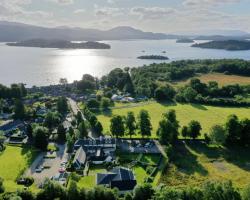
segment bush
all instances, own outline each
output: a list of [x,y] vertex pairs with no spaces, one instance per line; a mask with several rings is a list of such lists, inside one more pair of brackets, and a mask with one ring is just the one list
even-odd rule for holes
[[3,180],[4,179],[0,178],[0,193],[3,193],[5,189],[3,185]]

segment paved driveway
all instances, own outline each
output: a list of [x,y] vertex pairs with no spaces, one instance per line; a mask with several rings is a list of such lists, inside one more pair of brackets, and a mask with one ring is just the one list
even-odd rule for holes
[[[59,151],[56,152],[56,158],[52,159],[44,159],[45,153],[40,153],[38,156],[27,171],[26,171],[25,175],[27,176],[31,176],[34,178],[36,186],[43,182],[46,178],[50,178],[58,173],[58,170],[60,167],[61,162],[66,161],[69,159],[69,155],[70,154],[66,153],[66,145],[56,145],[59,147]],[[51,167],[48,169],[43,169],[42,172],[39,173],[35,172],[35,170],[38,166],[42,166],[45,162],[50,164]]]

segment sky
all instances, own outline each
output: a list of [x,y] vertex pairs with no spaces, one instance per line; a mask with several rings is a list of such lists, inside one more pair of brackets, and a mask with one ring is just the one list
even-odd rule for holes
[[96,28],[106,30],[118,26],[130,26],[147,31],[167,33],[192,33],[218,29],[250,31],[250,0],[0,0],[0,20],[20,22],[42,26],[66,26],[88,28]]

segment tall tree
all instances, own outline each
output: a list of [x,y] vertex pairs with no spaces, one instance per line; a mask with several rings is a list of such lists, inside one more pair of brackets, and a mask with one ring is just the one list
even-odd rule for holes
[[57,100],[57,109],[59,113],[64,114],[68,111],[68,106],[67,99],[64,97],[59,97]]
[[194,120],[192,120],[189,124],[188,128],[189,136],[194,139],[195,139],[202,134],[199,132],[203,129],[202,128],[199,122]]
[[131,139],[132,135],[134,135],[137,128],[136,126],[136,122],[135,117],[133,112],[128,112],[127,115],[126,120],[125,124],[126,122],[126,127],[128,131],[128,135],[129,135]]
[[171,123],[173,128],[172,127],[173,140],[177,140],[179,133],[178,131],[179,127],[179,123],[177,119],[175,110],[172,109],[170,110],[164,114],[164,117]]
[[235,115],[230,115],[227,120],[225,125],[225,129],[227,134],[227,143],[237,143],[240,137],[241,127],[240,123],[237,116]]
[[112,117],[110,123],[111,121],[110,127],[110,131],[112,135],[118,138],[119,137],[125,136],[124,135],[125,131],[124,122],[122,116],[116,115]]
[[152,135],[151,134],[152,127],[151,123],[150,118],[148,111],[145,110],[141,110],[138,116],[138,125],[139,131],[142,136],[143,137]]
[[25,108],[23,103],[22,100],[18,99],[15,100],[14,109],[14,118],[17,119],[24,119],[25,117]]
[[58,140],[61,142],[65,142],[66,140],[66,131],[63,125],[64,124],[59,124],[58,129],[57,127],[57,132]]
[[183,138],[184,136],[185,140],[187,136],[188,137],[189,136],[188,131],[188,127],[187,126],[183,126],[181,132]]
[[174,142],[175,138],[174,127],[172,123],[168,120],[166,119],[164,119],[159,122],[159,127],[157,131],[157,134],[159,138],[160,143],[164,145],[166,145]]
[[34,129],[34,133],[32,134],[34,134],[33,139],[34,137],[34,145],[38,148],[42,150],[46,150],[48,143],[48,129],[40,126],[39,126]]
[[88,131],[86,125],[84,121],[83,121],[79,124],[78,129],[80,133],[79,137],[82,139],[83,138],[88,136]]
[[217,144],[221,144],[221,145],[225,144],[226,140],[227,137],[226,132],[223,126],[219,125],[215,125],[211,127],[210,132],[210,138],[212,142],[213,143]]

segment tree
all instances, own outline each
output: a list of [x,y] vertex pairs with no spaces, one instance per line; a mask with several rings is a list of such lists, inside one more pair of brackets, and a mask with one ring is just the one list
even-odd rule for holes
[[80,200],[80,195],[77,184],[74,180],[71,180],[68,188],[68,200]]
[[77,123],[78,125],[83,121],[82,114],[80,111],[78,111],[76,117]]
[[66,140],[66,131],[63,125],[64,124],[59,124],[58,128],[57,129],[58,140],[61,142],[65,142]]
[[151,184],[143,184],[145,185],[138,186],[135,188],[134,193],[133,200],[148,200],[152,199],[152,198],[154,194],[154,189],[153,189]]
[[60,122],[60,118],[59,113],[55,112],[48,112],[45,117],[44,124],[45,126],[51,130],[52,128],[58,126],[59,122]]
[[21,120],[25,118],[25,108],[23,104],[22,100],[18,99],[15,100],[14,109],[14,118],[17,119],[21,119]]
[[138,116],[138,125],[139,131],[142,136],[143,137],[152,135],[151,134],[152,126],[150,121],[150,117],[148,111],[144,110],[141,110]]
[[88,131],[86,127],[86,125],[84,121],[83,121],[79,124],[78,129],[80,133],[80,136],[79,136],[81,139],[87,137],[88,135]]
[[186,138],[187,137],[189,136],[188,129],[188,127],[187,126],[183,126],[181,131],[182,137]]
[[44,127],[38,126],[34,129],[33,137],[34,139],[34,143],[35,147],[36,147],[42,150],[46,150],[47,149],[48,141],[48,129]]
[[22,200],[35,200],[35,196],[31,191],[26,189],[21,189],[23,190],[18,190],[17,193],[18,196],[21,197]]
[[177,140],[178,136],[179,122],[177,120],[176,114],[175,110],[172,109],[170,110],[163,115],[172,125],[173,128],[172,129],[173,140]]
[[235,200],[241,200],[241,197],[239,192],[232,186],[232,182],[230,181],[222,182],[214,182],[208,181],[210,182],[205,183],[203,187],[203,200],[230,200],[228,199]]
[[250,184],[248,185],[243,189],[242,196],[242,200],[250,200]]
[[126,123],[126,127],[128,131],[128,135],[129,135],[131,139],[132,135],[134,135],[137,128],[136,126],[136,122],[135,117],[133,112],[128,112],[127,115],[125,123]]
[[157,135],[159,136],[159,140],[161,144],[165,145],[173,143],[175,136],[173,124],[168,120],[166,119],[164,119],[159,122],[159,127],[157,131]]
[[199,132],[203,129],[202,128],[199,122],[194,120],[193,120],[189,123],[188,130],[189,136],[194,139],[195,139],[202,134]]
[[46,180],[44,184],[43,188],[37,195],[37,200],[50,200],[55,199],[66,200],[67,198],[67,196],[66,189],[58,183],[48,180]]
[[82,78],[83,79],[78,82],[77,83],[77,88],[82,91],[93,90],[96,88],[96,81],[94,77],[88,74],[84,74]]
[[33,129],[31,125],[32,124],[28,124],[26,130],[28,138],[32,140],[33,138]]
[[187,102],[194,102],[196,97],[198,94],[196,90],[195,91],[192,87],[188,87],[184,89],[183,94],[184,97]]
[[67,132],[66,136],[67,146],[67,152],[70,153],[73,151],[74,143],[73,135],[72,137],[69,132],[68,134]]
[[88,108],[93,109],[99,109],[100,105],[100,102],[95,99],[90,99],[89,101],[88,99],[87,106]]
[[240,135],[241,144],[246,145],[250,145],[250,119],[244,119],[240,122],[241,126],[241,130]]
[[124,122],[122,117],[118,115],[116,115],[112,117],[110,121],[111,122],[110,127],[110,131],[112,135],[118,138],[119,137],[125,136],[124,135],[125,130],[124,123]]
[[102,97],[101,101],[101,105],[102,109],[108,109],[110,107],[111,103],[110,99],[105,97]]
[[231,143],[237,143],[239,139],[240,136],[241,126],[237,116],[235,115],[230,115],[227,119],[225,126],[225,128],[227,136],[227,143],[233,144]]
[[5,190],[3,183],[3,180],[0,176],[0,194],[4,192]]
[[221,144],[221,145],[225,144],[227,136],[226,133],[225,128],[224,130],[223,126],[219,125],[215,125],[211,127],[210,132],[210,138],[212,142],[213,143],[217,144]]
[[173,87],[167,84],[165,86],[161,86],[156,89],[154,95],[156,99],[160,101],[163,100],[172,100],[174,97],[176,92],[175,91]]
[[103,126],[102,126],[101,122],[97,121],[94,127],[93,128],[95,132],[98,136],[101,136],[103,130]]
[[64,97],[59,97],[57,100],[57,109],[60,114],[65,114],[68,110],[68,106],[67,99]]

